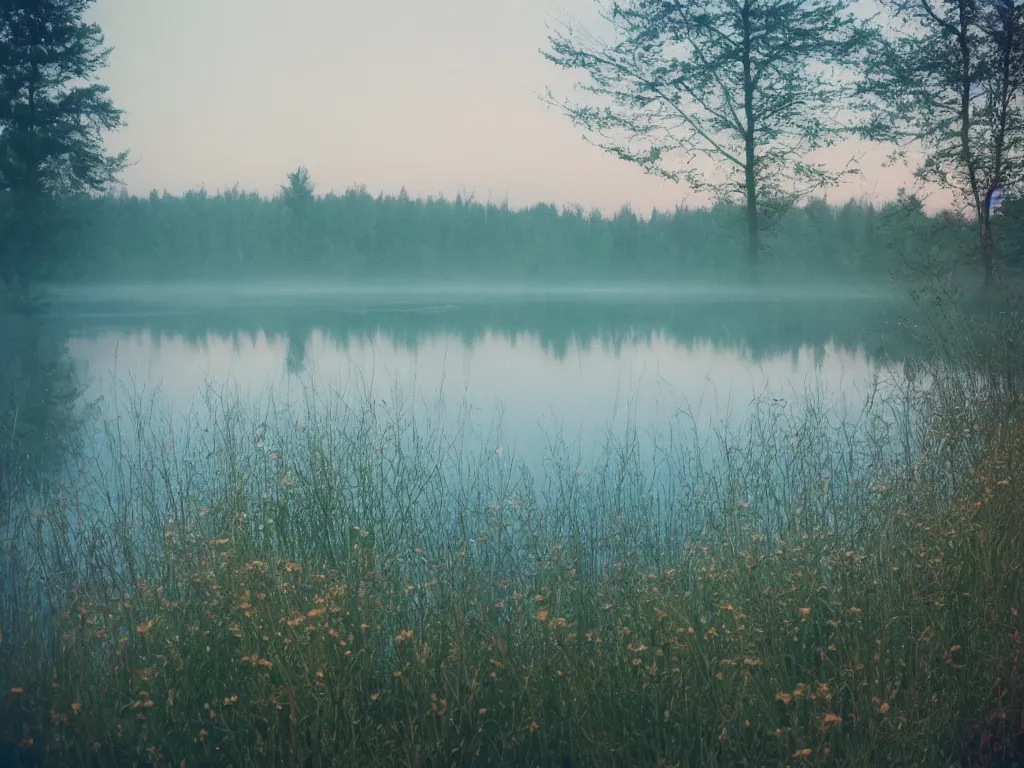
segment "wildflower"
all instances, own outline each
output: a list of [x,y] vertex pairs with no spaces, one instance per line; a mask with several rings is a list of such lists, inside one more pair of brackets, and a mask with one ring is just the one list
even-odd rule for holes
[[793,698],[792,694],[784,692],[777,692],[775,698],[776,700],[788,705],[792,702]]
[[313,618],[321,616],[325,614],[326,610],[323,608],[317,608],[311,610],[307,612],[306,616],[309,618]]
[[887,713],[890,709],[890,707],[888,703],[882,703],[878,711],[883,715]]
[[841,725],[843,721],[842,717],[833,713],[827,713],[822,719],[822,725],[825,729],[832,725]]
[[804,748],[796,751],[793,755],[794,758],[806,758],[811,756],[812,752],[811,748]]
[[541,609],[537,612],[536,616],[536,620],[542,623],[546,621],[549,615],[549,611],[545,609]]
[[140,634],[145,635],[151,632],[154,626],[154,622],[152,619],[142,623],[141,623],[136,627],[136,631]]
[[803,618],[807,618],[811,613],[811,608],[807,607],[800,607],[798,613]]
[[378,691],[370,695],[371,701],[377,702],[380,699],[382,695],[380,691]]
[[82,704],[78,702],[71,703],[72,712],[77,715],[82,709]]
[[540,726],[533,720],[532,719],[529,725],[529,729],[531,733],[535,732]]

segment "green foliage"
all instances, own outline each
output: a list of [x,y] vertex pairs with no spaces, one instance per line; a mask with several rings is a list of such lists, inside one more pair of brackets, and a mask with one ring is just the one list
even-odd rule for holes
[[93,81],[98,70],[106,66],[109,53],[99,28],[82,20],[92,0],[5,0],[0,6],[0,235],[0,273],[6,285],[23,283],[43,272],[60,212],[59,201],[76,194],[103,189],[125,165],[126,153],[112,156],[105,154],[101,135],[122,125],[122,114],[107,97],[107,87]]
[[924,157],[916,172],[918,178],[955,192],[959,202],[971,208],[978,236],[977,243],[988,284],[994,273],[995,232],[986,205],[988,192],[998,186],[1017,196],[1024,156],[1024,116],[1020,100],[1024,92],[1024,9],[1011,0],[993,0],[984,3],[971,0],[888,0],[896,22],[893,33],[879,34],[867,60],[859,93],[871,110],[868,122],[860,129],[867,138],[895,143],[897,157],[912,149],[923,149]]
[[[852,79],[847,75],[869,37],[851,12],[847,0],[790,0],[684,3],[673,0],[632,0],[611,5],[604,15],[614,28],[614,42],[602,41],[570,29],[553,35],[544,57],[563,68],[584,73],[590,80],[578,86],[584,100],[560,104],[573,122],[585,128],[603,149],[652,173],[688,183],[695,190],[710,190],[720,201],[742,201],[748,207],[748,257],[758,260],[759,206],[784,207],[821,188],[836,185],[850,169],[838,172],[808,159],[808,153],[834,143],[842,125],[841,112],[852,93]],[[704,173],[708,159],[715,167],[714,179]]]
[[[655,211],[643,219],[627,208],[610,218],[572,206],[561,210],[542,204],[516,211],[505,205],[439,198],[411,199],[406,195],[373,197],[360,187],[303,200],[300,219],[283,196],[270,200],[234,188],[212,196],[200,191],[173,196],[76,198],[71,209],[86,225],[59,246],[65,260],[57,277],[62,281],[185,278],[237,278],[333,276],[345,279],[530,280],[674,279],[688,282],[747,279],[744,209],[725,203],[698,210]],[[960,256],[970,239],[969,227],[955,215],[931,217],[898,201],[876,208],[853,200],[839,209],[820,202],[779,212],[772,237],[766,240],[763,277],[787,282],[846,277],[871,281],[886,280],[926,261],[950,275],[967,271]]]

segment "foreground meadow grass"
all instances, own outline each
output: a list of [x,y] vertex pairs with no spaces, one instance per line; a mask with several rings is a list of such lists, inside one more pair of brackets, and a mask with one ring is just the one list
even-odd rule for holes
[[807,405],[795,417],[766,405],[747,420],[740,435],[670,441],[651,463],[628,441],[610,445],[605,462],[584,474],[557,460],[545,486],[490,451],[475,456],[454,436],[367,408],[345,412],[312,403],[301,420],[288,413],[252,415],[224,406],[191,443],[170,448],[159,420],[140,410],[128,436],[112,428],[107,435],[112,464],[80,458],[79,473],[10,516],[2,563],[7,592],[0,625],[0,733],[22,760],[57,765],[246,766],[250,765],[893,766],[1005,765],[1024,748],[1023,541],[1024,432],[1018,396],[949,379],[931,381],[928,393],[895,392],[869,408],[854,430]]

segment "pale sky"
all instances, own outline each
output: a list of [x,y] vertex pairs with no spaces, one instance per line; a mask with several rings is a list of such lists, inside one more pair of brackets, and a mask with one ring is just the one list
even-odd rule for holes
[[[582,131],[538,98],[549,85],[558,97],[570,95],[575,76],[545,61],[537,50],[547,45],[548,25],[573,17],[595,34],[604,31],[593,0],[363,0],[97,0],[89,17],[100,24],[114,52],[102,77],[129,124],[109,140],[110,149],[130,149],[133,164],[122,176],[129,192],[144,195],[154,188],[176,194],[204,185],[210,193],[235,185],[270,196],[297,165],[307,166],[320,194],[364,183],[372,193],[396,194],[404,184],[411,196],[471,194],[479,201],[507,199],[514,209],[539,202],[574,203],[611,213],[627,202],[640,214],[707,202],[684,186],[657,179],[581,140]],[[892,198],[900,185],[912,186],[909,170],[881,168],[886,150],[874,146],[862,163],[863,177],[829,192],[830,202],[863,196],[878,203]],[[840,165],[850,156],[850,148],[834,149]],[[935,195],[928,208],[946,201]]]

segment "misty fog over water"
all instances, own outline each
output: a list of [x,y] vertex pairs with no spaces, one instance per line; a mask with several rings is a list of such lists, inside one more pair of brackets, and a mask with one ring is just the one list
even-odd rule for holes
[[622,439],[632,430],[648,448],[671,425],[696,424],[705,436],[708,429],[739,425],[759,399],[795,408],[809,396],[833,411],[834,420],[854,419],[875,382],[887,386],[902,376],[896,327],[903,305],[882,289],[762,291],[646,285],[545,287],[457,284],[420,287],[383,284],[359,286],[255,283],[233,285],[109,285],[62,289],[63,312],[57,322],[68,333],[68,352],[86,386],[81,399],[96,404],[95,418],[109,422],[137,395],[180,425],[187,414],[201,422],[205,412],[204,394],[226,393],[254,406],[300,409],[310,391],[356,407],[364,401],[460,433],[472,450],[497,449],[539,472],[547,452],[558,442],[584,471],[609,438]]

